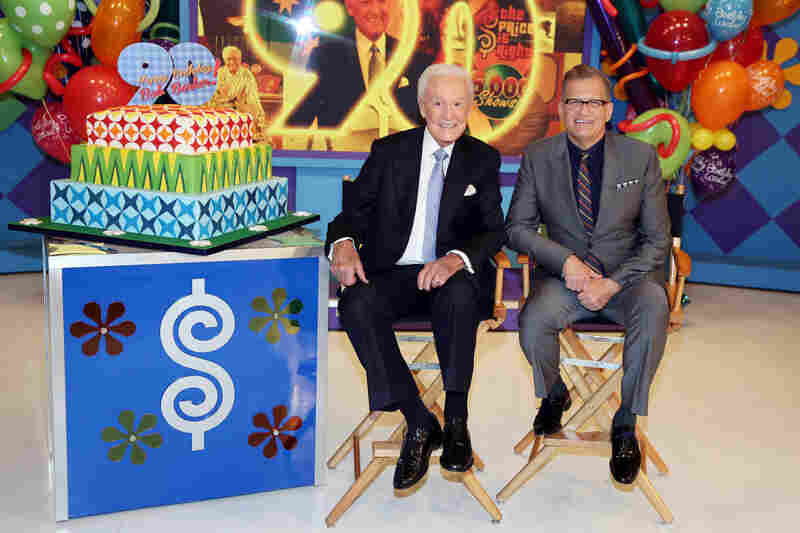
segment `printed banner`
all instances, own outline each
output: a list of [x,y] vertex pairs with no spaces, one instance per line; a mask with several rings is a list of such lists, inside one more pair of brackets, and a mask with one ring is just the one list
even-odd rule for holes
[[468,132],[497,147],[503,154],[516,155],[531,141],[560,131],[557,104],[561,74],[581,59],[585,8],[583,0],[200,0],[195,5],[198,24],[198,38],[220,62],[217,87],[210,105],[231,106],[254,115],[258,140],[267,140],[277,149],[368,151],[373,139],[421,124],[417,101],[417,80],[424,69],[434,62],[462,64],[472,75],[475,105],[468,119]]

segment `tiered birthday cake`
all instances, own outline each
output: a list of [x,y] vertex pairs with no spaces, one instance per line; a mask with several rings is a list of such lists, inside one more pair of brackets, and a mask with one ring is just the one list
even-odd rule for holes
[[213,238],[287,215],[287,179],[271,177],[271,148],[267,144],[253,144],[253,122],[249,115],[228,109],[171,105],[123,106],[96,112],[87,118],[88,143],[72,146],[71,178],[51,182],[50,193],[51,222],[105,230],[110,235],[130,233],[195,241]]

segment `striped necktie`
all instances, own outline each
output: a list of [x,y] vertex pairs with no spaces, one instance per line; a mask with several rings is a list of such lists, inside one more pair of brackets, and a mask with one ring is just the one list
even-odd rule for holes
[[[578,208],[580,217],[589,240],[591,240],[594,227],[594,217],[592,204],[591,183],[591,179],[588,167],[589,152],[582,152],[578,169],[577,184]],[[602,263],[591,251],[587,251],[584,262],[599,274],[604,275],[604,271]]]
[[374,43],[370,48],[370,58],[368,66],[368,82],[370,86],[374,78],[380,74],[382,70],[381,59],[379,54],[380,50]]
[[440,147],[433,155],[436,160],[429,180],[426,205],[426,211],[423,244],[423,258],[426,263],[436,259],[436,239],[438,223],[439,209],[444,182],[443,162],[448,156],[447,152]]

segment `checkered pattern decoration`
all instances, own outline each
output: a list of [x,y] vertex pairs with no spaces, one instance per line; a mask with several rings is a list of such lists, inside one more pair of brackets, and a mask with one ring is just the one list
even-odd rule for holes
[[188,195],[150,191],[140,191],[117,187],[82,183],[69,180],[56,180],[50,183],[51,222],[77,226],[189,240],[208,239],[288,215],[288,179],[278,177],[266,181],[201,195]]
[[146,106],[119,106],[92,113],[87,119],[87,132],[89,144],[139,150],[187,154],[207,153],[236,148],[245,148],[252,145],[254,126],[251,115],[230,109],[220,109],[205,107],[190,107],[171,104]]

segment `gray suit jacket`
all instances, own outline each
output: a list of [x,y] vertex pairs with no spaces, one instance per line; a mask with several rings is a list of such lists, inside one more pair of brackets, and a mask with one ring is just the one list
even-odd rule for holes
[[[665,282],[664,267],[670,244],[670,225],[666,205],[666,195],[657,154],[652,145],[610,132],[605,135],[603,178],[599,209],[592,237],[588,237],[580,220],[576,203],[566,133],[532,143],[525,150],[505,225],[510,247],[520,252],[530,254],[537,263],[554,275],[560,277],[564,261],[572,253],[583,259],[589,248],[604,265],[607,276],[618,282],[623,288],[648,276],[661,283]],[[536,232],[540,224],[546,225],[547,238]]]

